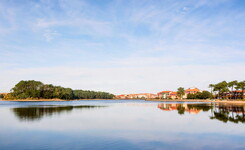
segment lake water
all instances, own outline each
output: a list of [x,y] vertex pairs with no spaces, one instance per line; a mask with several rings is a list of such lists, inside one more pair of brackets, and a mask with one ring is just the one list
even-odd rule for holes
[[245,105],[226,105],[207,103],[149,102],[141,100],[116,100],[94,101],[83,100],[85,101],[55,102],[6,102],[0,101],[0,150],[34,149],[51,150],[101,149],[105,150],[112,149],[183,149],[241,149],[245,150]]

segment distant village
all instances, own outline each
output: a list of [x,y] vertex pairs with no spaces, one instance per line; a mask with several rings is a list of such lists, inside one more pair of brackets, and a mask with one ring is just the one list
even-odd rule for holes
[[[116,98],[121,99],[154,99],[158,98],[161,99],[178,99],[180,98],[177,93],[178,92],[172,91],[161,91],[156,94],[148,93],[132,94],[125,94],[117,95]],[[191,88],[185,89],[184,94],[182,97],[184,99],[186,99],[188,94],[195,94],[199,92],[203,92],[201,90],[195,87]]]

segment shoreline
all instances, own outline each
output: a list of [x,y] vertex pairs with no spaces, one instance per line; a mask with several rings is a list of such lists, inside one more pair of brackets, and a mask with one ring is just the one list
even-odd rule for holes
[[148,101],[165,102],[207,102],[218,103],[222,103],[239,104],[245,104],[245,101],[237,100],[232,101],[228,100],[203,100],[199,99],[193,100],[190,99],[180,100],[161,99],[78,99],[70,100],[54,99],[26,99],[10,100],[5,100],[1,99],[0,101],[18,102],[50,102],[54,101],[52,102],[67,101],[75,101],[92,100],[141,100]]
[[231,100],[203,100],[199,99],[193,100],[189,99],[181,100],[167,100],[169,99],[163,100],[164,99],[160,100],[162,99],[147,99],[144,101],[152,101],[167,102],[206,102],[219,103],[223,103],[238,104],[245,104],[245,101],[239,100],[229,101]]
[[53,102],[51,101],[55,102],[58,101],[56,102],[63,101],[75,101],[90,100],[119,100],[117,99],[76,99],[70,100],[56,99],[22,99],[10,100],[6,100],[0,99],[0,101],[4,101],[15,102],[49,102],[47,101]]
[[54,99],[24,99],[10,100],[5,100],[1,99],[0,101],[4,101],[17,102],[39,102],[52,101],[68,101],[68,100]]

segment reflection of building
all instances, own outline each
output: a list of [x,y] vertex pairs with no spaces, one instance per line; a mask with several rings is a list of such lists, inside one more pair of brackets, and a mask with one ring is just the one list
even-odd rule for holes
[[245,98],[245,91],[239,90],[235,90],[233,91],[232,91],[225,93],[223,97],[225,97],[227,99],[235,99],[240,97],[240,99],[243,92],[243,98]]
[[241,113],[245,113],[245,105],[238,105],[224,104],[217,103],[214,108],[215,112],[217,110],[221,111],[219,110],[224,111],[228,111],[228,112],[240,114]]
[[238,122],[245,123],[245,105],[235,105],[217,104],[212,111],[212,117],[211,115],[210,119],[216,119],[225,123],[227,122],[240,123]]
[[116,98],[123,99],[133,99],[144,98],[142,99],[146,98],[150,98],[148,99],[153,98],[157,98],[157,95],[156,94],[148,93],[142,93],[138,94],[129,94],[117,95]]
[[179,111],[188,112],[191,114],[197,114],[203,110],[193,107],[189,107],[188,104],[171,104],[161,103],[163,104],[158,104],[158,108],[162,109],[160,110],[169,111],[173,111],[175,110],[181,112]]
[[202,111],[205,112],[211,112],[210,119],[215,119],[221,121],[225,123],[229,122],[238,123],[245,123],[245,105],[238,105],[232,104],[234,105],[228,104],[217,103],[205,104],[178,104],[160,103],[162,104],[158,104],[158,108],[164,111],[178,111],[178,112],[180,115],[186,113],[184,112],[188,112],[191,114],[197,114]]

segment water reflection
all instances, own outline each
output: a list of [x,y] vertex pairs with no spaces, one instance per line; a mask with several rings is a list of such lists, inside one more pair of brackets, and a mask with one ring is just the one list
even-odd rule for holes
[[230,122],[237,123],[242,122],[240,123],[245,123],[245,105],[240,105],[220,104],[173,104],[161,103],[163,104],[158,104],[158,108],[164,111],[178,111],[178,114],[183,115],[187,112],[191,114],[197,114],[203,111],[203,112],[207,112],[209,111],[211,112],[211,116],[210,119],[215,119],[221,121],[225,123]]
[[[204,103],[184,103],[171,104],[170,102],[159,104],[160,102],[131,101],[123,102],[115,100],[113,101],[86,101],[64,102],[22,103],[14,102],[10,105],[0,106],[0,116],[1,120],[0,127],[0,150],[33,149],[58,149],[62,150],[71,149],[138,149],[189,149],[217,149],[245,149],[245,137],[244,122],[240,121],[244,116],[244,105],[231,105]],[[231,119],[225,123],[218,119],[228,117],[220,115],[226,111],[233,117],[233,120],[238,120],[239,123],[233,123]],[[107,107],[97,107],[99,106],[109,106]],[[236,117],[237,113],[240,117]]]
[[212,117],[211,115],[210,119],[216,119],[225,123],[230,122],[237,123],[242,122],[240,123],[245,123],[245,104],[244,106],[232,105],[216,105],[212,110]]
[[58,114],[71,112],[74,109],[87,109],[100,108],[105,106],[97,106],[83,105],[81,106],[45,106],[31,107],[27,107],[13,108],[11,109],[14,113],[17,118],[21,121],[37,121],[43,118],[44,117],[52,116],[53,115]]
[[197,114],[201,112],[202,111],[209,111],[214,106],[207,104],[168,104],[164,103],[162,104],[158,104],[158,108],[162,109],[160,110],[169,111],[174,111],[174,110],[178,111],[178,114],[182,115],[186,112],[187,112],[191,114]]

